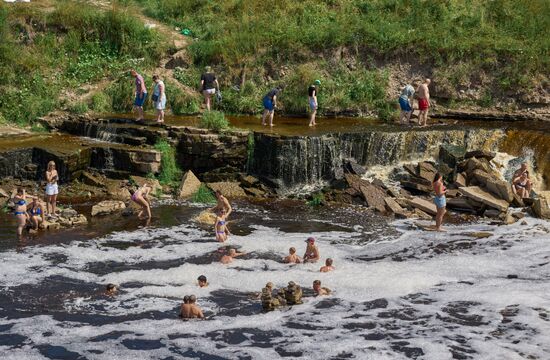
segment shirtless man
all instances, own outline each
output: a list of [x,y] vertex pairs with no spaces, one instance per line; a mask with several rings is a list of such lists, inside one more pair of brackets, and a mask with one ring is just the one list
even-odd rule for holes
[[313,291],[314,291],[316,296],[321,296],[330,295],[332,291],[330,289],[321,286],[321,281],[319,280],[315,280],[313,283]]
[[202,288],[205,287],[207,287],[209,285],[206,277],[207,276],[201,275],[197,278],[198,284],[198,286]]
[[320,258],[319,250],[315,244],[315,240],[313,237],[309,237],[306,241],[307,244],[305,253],[303,257],[303,262],[305,263],[309,262],[313,263],[317,262]]
[[[209,210],[213,212],[216,214],[221,210],[225,210],[225,221],[227,221],[232,211],[232,208],[227,198],[224,196],[222,194],[219,190],[215,190],[215,194],[217,201],[217,205]],[[229,229],[228,228],[226,223],[225,229],[226,235],[230,235]]]
[[418,99],[419,105],[419,110],[420,110],[418,118],[419,125],[422,127],[426,126],[428,114],[428,110],[430,106],[430,97],[428,85],[432,82],[427,77],[422,84],[418,88],[416,91]]
[[335,268],[333,265],[332,267],[333,261],[331,258],[327,258],[324,266],[320,268],[320,272],[329,272],[335,270]]
[[293,247],[292,246],[289,250],[289,255],[284,258],[283,261],[284,263],[295,264],[301,263],[301,258],[297,255],[296,254],[296,249]]
[[[185,318],[183,319],[198,318],[204,318],[203,312],[202,312],[201,308],[196,305],[196,300],[197,300],[195,295],[192,295],[184,297],[184,301],[182,305],[181,306],[180,317]],[[188,302],[186,304],[186,297]]]
[[233,258],[240,256],[245,254],[245,252],[241,253],[236,253],[238,252],[234,249],[230,249],[228,253],[225,256],[224,254],[220,260],[220,262],[223,264],[228,264],[233,262]]

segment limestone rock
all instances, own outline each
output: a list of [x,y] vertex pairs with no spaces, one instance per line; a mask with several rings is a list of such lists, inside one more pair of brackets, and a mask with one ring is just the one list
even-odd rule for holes
[[490,193],[484,190],[477,186],[470,186],[468,187],[462,187],[458,190],[462,193],[462,195],[482,203],[499,210],[503,212],[507,210],[510,204],[507,201],[497,198]]
[[545,191],[540,193],[538,198],[534,200],[532,207],[533,211],[538,218],[549,219],[550,219],[550,191]]
[[111,199],[116,200],[126,201],[131,198],[131,194],[129,190],[119,181],[113,180],[106,180],[105,185],[106,183],[106,190],[108,195]]
[[426,180],[421,178],[412,178],[408,180],[409,181],[403,180],[401,182],[401,186],[405,188],[405,189],[423,192],[428,194],[432,192],[432,187],[431,183],[427,184]]
[[508,202],[509,203],[513,202],[514,198],[514,194],[511,185],[507,182],[498,178],[490,177],[487,181],[486,186],[485,184],[486,189],[494,195]]
[[439,161],[446,164],[451,168],[455,168],[458,163],[463,160],[466,152],[465,148],[460,146],[452,145],[448,144],[440,145],[439,152]]
[[498,218],[500,216],[501,212],[499,210],[493,209],[488,209],[484,212],[484,216],[490,218]]
[[510,214],[517,219],[521,219],[525,218],[525,214],[521,212],[517,212]]
[[87,185],[98,187],[103,187],[105,186],[105,182],[99,177],[92,174],[84,170],[81,174],[80,178],[82,182],[83,183]]
[[378,211],[384,213],[386,212],[386,204],[384,199],[387,195],[385,191],[379,187],[378,187],[367,182],[361,186],[361,192],[368,206],[374,208]]
[[61,211],[61,216],[66,218],[70,218],[76,216],[78,216],[78,212],[75,210],[71,208],[66,208]]
[[414,208],[413,213],[415,216],[422,220],[432,220],[432,216],[428,214],[420,209],[416,208]]
[[92,207],[91,215],[93,216],[109,214],[126,208],[126,206],[124,202],[116,200],[104,200],[97,204]]
[[367,170],[362,166],[357,163],[358,162],[353,159],[346,159],[344,163],[344,171],[345,171],[349,173],[357,175],[361,175],[365,174]]
[[467,186],[466,178],[466,174],[464,173],[458,173],[456,177],[455,183],[454,183],[458,188]]
[[11,195],[7,193],[4,189],[0,188],[0,197],[7,198],[11,197],[9,196]]
[[438,171],[432,163],[423,161],[425,162],[420,162],[418,165],[418,171],[419,177],[426,180],[431,184],[433,181],[435,175]]
[[447,206],[448,208],[460,211],[471,212],[475,212],[476,210],[474,206],[464,197],[455,197],[457,198],[453,198],[447,199]]
[[513,199],[511,205],[513,207],[521,207],[519,208],[525,207],[525,204],[523,200],[519,194],[513,193]]
[[265,197],[266,193],[266,192],[258,188],[251,187],[249,188],[244,188],[244,190],[249,196],[260,198]]
[[199,189],[201,185],[201,181],[195,176],[193,172],[189,170],[184,174],[179,191],[178,198],[179,200],[187,199],[193,196]]
[[459,196],[459,192],[458,189],[447,189],[446,193],[446,197],[449,198],[454,198]]
[[416,209],[419,209],[431,215],[436,215],[437,211],[437,209],[434,203],[418,197],[415,197],[409,200],[409,204]]
[[239,182],[215,182],[213,183],[208,183],[208,187],[214,191],[220,191],[225,197],[229,198],[233,198],[246,197],[246,193],[244,191],[240,186]]
[[490,161],[495,158],[496,154],[496,153],[488,151],[482,150],[475,150],[473,151],[465,152],[464,159],[468,159],[473,157],[476,158],[483,158],[489,161]]
[[55,222],[48,221],[44,221],[43,225],[45,229],[51,230],[55,230],[60,228],[62,226],[59,223]]
[[405,218],[406,216],[404,209],[398,204],[396,200],[390,197],[385,197],[384,200],[387,208],[398,217],[400,217]]
[[78,214],[80,215],[75,216],[70,219],[72,226],[77,226],[86,225],[88,222],[87,217],[82,214]]
[[242,176],[240,180],[243,186],[244,185],[246,187],[254,187],[260,184],[260,182],[256,177],[249,175],[245,175],[247,176]]

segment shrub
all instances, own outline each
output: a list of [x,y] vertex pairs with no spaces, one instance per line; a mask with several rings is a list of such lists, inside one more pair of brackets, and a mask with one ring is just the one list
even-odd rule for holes
[[200,122],[200,126],[207,129],[217,131],[223,130],[229,128],[229,123],[225,116],[223,112],[215,111],[205,111],[201,117]]
[[319,192],[320,193],[313,194],[311,200],[310,199],[307,203],[308,206],[315,207],[322,205],[324,205],[325,201],[325,198],[323,193]]
[[96,112],[106,112],[110,111],[112,106],[112,102],[109,96],[103,92],[96,92],[91,98],[91,109]]
[[178,85],[173,83],[167,82],[166,85],[166,93],[168,104],[171,109],[173,114],[178,115],[188,115],[197,114],[200,110],[200,102],[198,94],[191,94],[187,92],[182,90]]
[[167,141],[162,139],[158,141],[155,145],[155,149],[161,152],[161,167],[160,172],[158,178],[161,184],[166,184],[170,185],[178,181],[181,175],[181,171],[177,165],[176,154],[175,150]]
[[82,102],[77,102],[69,105],[67,110],[70,112],[77,114],[82,114],[86,113],[89,109],[86,103]]
[[123,76],[118,79],[111,84],[105,91],[108,96],[111,100],[111,108],[116,111],[125,112],[131,111],[133,106],[135,89],[132,83],[131,77],[127,76]]
[[201,184],[197,192],[193,195],[192,200],[193,202],[197,203],[212,204],[216,203],[216,198],[214,194],[205,184]]

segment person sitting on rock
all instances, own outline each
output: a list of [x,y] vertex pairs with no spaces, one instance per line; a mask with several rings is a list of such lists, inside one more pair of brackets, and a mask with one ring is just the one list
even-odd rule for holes
[[316,296],[321,296],[330,295],[332,291],[330,289],[321,286],[321,281],[319,280],[315,280],[313,283],[313,290]]
[[33,196],[32,201],[28,210],[28,212],[32,228],[32,230],[36,231],[40,228],[43,228],[45,220],[45,212],[40,201],[39,201],[37,196]]
[[296,249],[293,247],[292,246],[289,250],[289,255],[284,258],[283,261],[284,263],[295,264],[301,263],[302,260],[301,259],[297,254],[296,256]]
[[522,198],[526,198],[530,197],[532,186],[531,180],[529,179],[529,175],[528,171],[524,171],[520,175],[513,179],[513,189],[514,193],[518,194]]
[[222,209],[218,210],[215,225],[216,240],[220,242],[224,242],[228,239],[228,234],[226,232],[226,210],[222,208]]
[[241,253],[239,253],[234,249],[230,249],[228,253],[222,256],[221,260],[219,261],[223,264],[228,264],[233,262],[233,258],[240,256],[245,254],[245,252]]
[[524,173],[527,173],[527,177],[529,177],[528,168],[528,166],[527,162],[523,162],[520,167],[519,169],[515,170],[514,175],[513,173],[512,180],[519,177]]
[[198,284],[198,286],[202,288],[205,287],[207,287],[209,285],[206,277],[207,276],[201,275],[197,278]]
[[305,253],[303,257],[303,262],[305,263],[309,262],[313,263],[317,262],[320,258],[319,250],[315,244],[315,240],[313,237],[309,237],[306,241],[307,244]]
[[[181,306],[180,314],[180,318],[181,317],[185,319],[196,318],[204,318],[203,312],[202,311],[200,307],[196,305],[196,301],[197,299],[195,295],[185,296],[183,302]],[[187,304],[186,302],[187,299]]]
[[333,261],[331,258],[327,258],[324,266],[320,268],[320,272],[329,272],[335,270],[335,268],[333,265],[332,267]]
[[285,298],[287,304],[290,305],[302,304],[302,291],[301,287],[294,282],[290,281],[287,286],[284,290],[284,294]]

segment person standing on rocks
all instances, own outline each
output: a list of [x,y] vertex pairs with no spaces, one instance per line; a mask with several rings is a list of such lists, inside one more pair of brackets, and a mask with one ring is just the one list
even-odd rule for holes
[[46,209],[49,217],[53,218],[57,217],[56,212],[56,202],[59,191],[57,181],[58,183],[58,173],[56,169],[56,165],[54,161],[50,161],[47,166],[47,170],[45,174],[46,179],[47,183],[45,191],[46,193]]
[[203,95],[205,99],[205,103],[206,105],[207,111],[211,111],[211,97],[215,94],[217,89],[219,89],[219,84],[217,79],[210,66],[205,66],[205,72],[201,76],[201,87]]
[[433,189],[435,193],[434,203],[435,203],[437,209],[436,218],[436,222],[435,231],[443,231],[442,226],[443,218],[446,212],[446,189],[443,183],[443,179],[440,173],[436,173],[434,177],[433,184]]
[[165,91],[165,85],[158,75],[153,75],[153,80],[155,84],[152,94],[152,99],[155,108],[157,112],[157,123],[161,124],[164,123],[164,112],[166,105],[166,100],[167,102]]
[[269,126],[272,127],[273,125],[274,110],[277,106],[277,96],[282,89],[279,85],[278,87],[272,89],[264,96],[263,100],[264,112],[262,118],[262,124],[263,126],[267,125],[266,122],[267,117],[269,116]]
[[430,101],[429,86],[431,82],[430,78],[426,78],[422,84],[418,88],[416,91],[418,99],[419,107],[420,112],[418,118],[419,125],[423,127],[427,125],[428,110],[430,106]]
[[310,117],[309,126],[315,126],[316,124],[316,115],[318,107],[317,92],[317,86],[320,86],[321,84],[320,80],[315,80],[313,85],[310,85],[308,89],[308,98],[310,113]]
[[137,113],[136,121],[142,121],[144,117],[144,111],[143,107],[147,96],[147,91],[144,80],[142,76],[136,72],[133,68],[130,72],[135,79],[135,88],[136,86],[135,92],[134,109]]
[[405,124],[405,119],[407,124],[410,124],[410,119],[413,112],[412,101],[415,91],[412,85],[407,84],[403,89],[399,98],[399,102],[401,110],[400,119],[400,124]]
[[[141,207],[141,211],[138,214],[138,218],[141,220],[146,219],[150,219],[152,215],[151,216],[151,211],[148,196],[152,190],[152,187],[146,183],[141,187],[139,188],[132,194],[131,199],[133,201]],[[145,217],[143,217],[143,213],[147,213]]]

